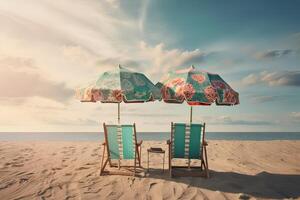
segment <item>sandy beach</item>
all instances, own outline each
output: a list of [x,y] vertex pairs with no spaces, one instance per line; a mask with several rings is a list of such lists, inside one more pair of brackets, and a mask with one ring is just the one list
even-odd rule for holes
[[[170,179],[167,169],[162,174],[162,158],[158,155],[151,155],[150,173],[144,173],[144,177],[112,176],[99,176],[99,169],[102,152],[102,146],[95,142],[2,142],[0,144],[0,200],[13,199],[278,199],[291,198],[300,199],[300,141],[209,141],[208,149],[209,165],[211,175],[210,179],[184,177]],[[160,147],[167,149],[165,142],[147,142],[143,142],[142,153],[143,167],[147,167],[147,156],[146,149],[150,147]]]

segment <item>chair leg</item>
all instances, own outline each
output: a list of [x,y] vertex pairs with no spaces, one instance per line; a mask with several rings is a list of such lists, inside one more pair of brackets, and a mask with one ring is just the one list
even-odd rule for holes
[[163,171],[164,173],[164,169],[165,157],[165,152],[163,155]]
[[103,151],[101,161],[100,172],[100,176],[102,174],[102,170],[104,158],[105,152],[105,146],[103,146]]
[[134,165],[134,171],[133,176],[137,175],[136,174],[136,165],[137,159],[135,154]]
[[168,162],[169,166],[169,175],[172,179],[172,167],[171,154],[171,146],[169,143],[169,164]]
[[109,160],[109,166],[112,167],[113,167],[113,165],[110,159]]
[[[137,146],[136,147],[136,152],[138,156],[138,159],[139,167],[141,167],[141,145],[140,148]],[[139,149],[140,149],[140,150],[139,151]]]
[[149,172],[149,150],[147,153],[147,172]]
[[[208,169],[204,161],[203,160],[203,164],[205,172],[205,178],[209,178],[209,176]],[[201,171],[202,171],[202,170],[201,169]]]
[[104,164],[101,168],[100,173],[100,177],[102,175],[107,164],[109,160],[108,157],[105,162],[104,163]]
[[169,169],[169,175],[171,179],[173,177],[172,170],[172,166],[170,166]]
[[208,162],[207,155],[206,146],[204,149],[205,156],[205,160],[207,168],[208,168]]
[[201,164],[200,167],[202,171],[203,169],[203,161],[201,159]]
[[169,152],[168,159],[169,157],[168,161],[169,169],[168,167],[169,171],[171,167],[170,161],[171,157],[171,152],[170,143],[169,145],[169,149],[168,147],[169,151],[168,154]]
[[206,169],[206,177],[209,178],[209,173],[208,162],[207,155],[206,146],[204,149],[205,156],[204,154],[205,158],[205,162],[207,163],[205,163]]
[[141,167],[141,163],[142,153],[142,146],[140,146],[139,160],[139,167]]

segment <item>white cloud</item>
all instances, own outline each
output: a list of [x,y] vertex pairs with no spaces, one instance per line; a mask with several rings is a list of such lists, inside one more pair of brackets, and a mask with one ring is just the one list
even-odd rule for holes
[[138,24],[139,29],[142,34],[144,31],[144,24],[147,16],[148,6],[150,2],[148,1],[150,0],[142,0],[142,4],[141,6],[139,19]]
[[271,50],[259,53],[258,53],[254,56],[258,59],[267,59],[280,58],[295,54],[297,53],[297,51],[292,49],[274,49],[276,50]]
[[176,69],[180,67],[182,68],[186,68],[193,64],[197,65],[205,60],[205,59],[210,53],[205,52],[197,49],[191,51],[187,51],[179,49],[167,49],[164,43],[161,43],[154,46],[149,46],[146,42],[142,41],[140,44],[140,51],[139,53],[141,58],[146,61],[149,66],[148,73],[154,75],[165,74],[172,69]]
[[[0,72],[1,76],[0,81],[0,98],[12,99],[17,98],[17,99],[38,96],[64,102],[70,98],[73,94],[73,90],[66,87],[64,83],[58,83],[51,81],[37,73],[37,70],[32,71],[33,66],[31,62],[24,61],[22,58],[15,58],[9,57],[8,59],[0,60]],[[20,63],[25,65],[19,65]],[[27,67],[30,70],[26,70]],[[18,70],[22,68],[22,71]]]
[[300,112],[293,112],[289,115],[291,116],[293,120],[298,121],[300,121]]
[[22,57],[16,57],[0,55],[0,65],[2,69],[5,68],[12,68],[16,70],[36,70],[36,68],[33,59],[26,58]]
[[[29,0],[25,2],[16,0],[0,1],[0,22],[1,26],[0,39],[0,82],[1,96],[0,115],[1,131],[10,130],[15,131],[19,126],[21,131],[28,130],[46,131],[51,130],[62,130],[63,122],[67,123],[65,128],[73,129],[74,124],[81,124],[83,128],[90,128],[95,131],[95,123],[85,123],[98,118],[97,112],[99,107],[95,104],[82,104],[74,99],[67,102],[73,94],[73,88],[90,81],[102,72],[124,61],[129,65],[134,64],[133,60],[136,60],[136,48],[139,40],[139,19],[129,17],[120,6],[120,1],[114,0],[99,1],[67,0],[59,1],[43,0],[39,1]],[[115,112],[109,112],[105,118],[109,121],[114,119]],[[60,106],[60,102],[68,103]],[[106,104],[108,108],[113,107]]]
[[274,124],[272,121],[259,120],[247,119],[235,119],[229,116],[221,116],[216,118],[209,123],[211,124],[220,124],[227,125],[244,126],[268,126]]
[[253,103],[255,104],[260,103],[273,102],[271,101],[281,100],[287,97],[285,96],[280,96],[276,95],[278,96],[274,95],[275,96],[267,95],[250,95],[249,97],[252,102]]
[[120,0],[106,0],[106,2],[107,2],[114,8],[119,8],[120,6]]
[[255,74],[249,74],[249,75],[244,78],[243,77],[242,83],[243,81],[243,84],[247,85],[251,85],[255,84],[259,81],[260,81],[258,76]]
[[[23,130],[50,131],[64,130],[73,131],[75,126],[81,130],[98,131],[102,121],[116,123],[117,105],[105,104],[83,104],[75,100],[69,99],[72,95],[73,89],[82,84],[88,83],[101,73],[119,64],[142,71],[151,76],[151,80],[159,80],[163,74],[170,70],[187,67],[192,64],[204,63],[215,50],[222,51],[236,51],[238,45],[229,48],[230,44],[212,46],[207,52],[198,49],[190,50],[175,48],[168,48],[167,44],[174,35],[170,34],[166,37],[167,32],[150,34],[161,37],[153,41],[164,41],[164,43],[152,44],[148,42],[143,33],[146,28],[150,1],[146,0],[141,3],[134,17],[124,11],[120,0],[106,0],[102,1],[94,0],[87,1],[81,0],[63,0],[59,1],[45,0],[28,0],[24,1],[12,0],[9,1],[0,1],[0,22],[1,26],[0,39],[0,86],[1,94],[0,117],[1,131],[8,130],[12,131]],[[123,122],[135,122],[139,125],[138,129],[156,131],[169,130],[170,120],[177,121],[188,121],[188,107],[184,104],[180,105],[156,104],[149,103],[145,104],[122,105],[121,109]],[[227,123],[248,124],[234,117],[230,119],[220,119]],[[214,124],[213,129],[223,131],[222,124]],[[249,77],[250,85],[256,82],[251,81],[254,77]],[[212,124],[219,119],[211,119]],[[227,65],[234,65],[233,61]],[[146,120],[141,116],[148,116]],[[222,54],[225,58],[231,57]],[[135,108],[134,112],[128,110]],[[163,29],[164,24],[159,24]],[[251,123],[256,123],[254,118]],[[262,77],[257,81],[263,81]]]
[[[77,84],[89,78],[89,74],[99,72],[99,68],[95,67],[98,59],[107,59],[117,55],[121,58],[126,57],[127,52],[131,52],[137,37],[138,33],[137,19],[132,19],[125,14],[117,5],[119,1],[85,1],[77,0],[73,1],[67,0],[54,2],[47,0],[37,1],[29,0],[23,3],[16,0],[10,1],[1,1],[0,20],[1,25],[0,42],[0,54],[13,57],[25,57],[34,61],[48,76],[57,81],[66,81],[68,85],[73,87]],[[74,79],[76,75],[78,79]],[[72,4],[72,9],[69,8]]]
[[250,74],[244,78],[243,78],[242,82],[246,85],[250,85],[261,84],[261,83],[265,84],[269,86],[300,86],[300,71],[278,71],[272,72],[262,71],[264,72]]
[[284,72],[272,72],[270,73],[266,72],[262,73],[262,75],[261,80],[271,86],[278,86],[282,85],[287,86],[300,86],[300,71],[286,71]]

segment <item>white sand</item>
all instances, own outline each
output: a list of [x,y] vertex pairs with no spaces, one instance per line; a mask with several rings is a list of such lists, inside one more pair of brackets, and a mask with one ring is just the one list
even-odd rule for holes
[[[267,199],[300,198],[300,141],[271,141],[267,142],[231,141],[210,141],[208,148],[209,166],[211,170],[211,179],[185,177],[179,178],[169,178],[167,169],[164,174],[158,169],[162,167],[162,159],[157,155],[152,156],[150,166],[155,168],[144,178],[120,176],[99,176],[100,160],[102,153],[102,148],[99,143],[91,142],[0,142],[0,200],[13,199],[240,199]],[[147,156],[146,149],[151,146],[167,148],[164,142],[144,142],[142,156],[144,168],[146,166]]]

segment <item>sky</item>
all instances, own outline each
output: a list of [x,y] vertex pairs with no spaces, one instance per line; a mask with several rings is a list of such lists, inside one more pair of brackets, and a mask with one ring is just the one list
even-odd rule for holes
[[[130,69],[142,72],[155,83],[170,71],[187,68],[192,65],[199,69],[218,74],[240,94],[240,106],[202,106],[194,107],[193,122],[206,122],[208,131],[300,131],[300,11],[300,1],[255,0],[251,1],[230,0],[225,2],[210,0],[179,1],[169,0],[64,0],[57,1],[46,0],[12,0],[0,2],[0,132],[21,131],[84,131],[103,132],[102,122],[117,123],[117,104],[81,103],[74,98],[74,89],[92,81],[103,72],[115,68],[120,64]],[[167,104],[160,101],[140,104],[121,104],[121,123],[137,123],[137,131],[169,131],[171,122],[189,122],[189,107],[186,103],[180,104]]]

